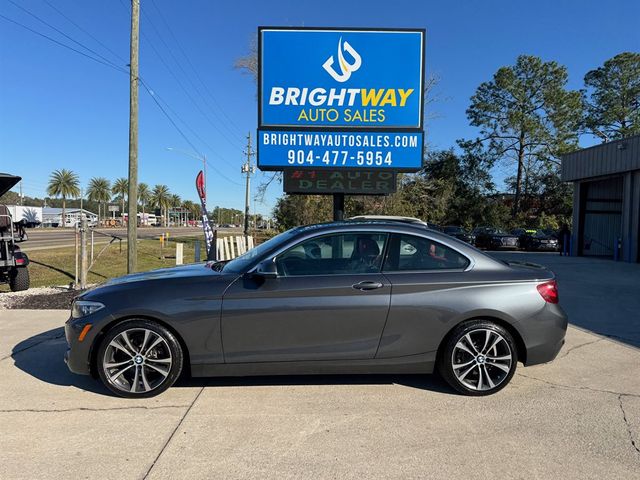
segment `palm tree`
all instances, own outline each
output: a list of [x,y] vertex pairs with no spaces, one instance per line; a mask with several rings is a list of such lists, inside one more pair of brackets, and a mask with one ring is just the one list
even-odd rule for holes
[[80,194],[79,179],[77,174],[69,170],[63,169],[61,170],[55,170],[50,176],[50,177],[47,189],[47,194],[51,196],[62,197],[62,202],[63,202],[61,223],[64,228],[66,220],[66,197],[78,197]]
[[198,217],[200,213],[200,208],[197,204],[192,201],[188,200],[187,200],[182,203],[182,208],[186,209],[188,213],[188,215],[192,215],[193,220],[197,220]]
[[[176,194],[172,194],[170,197],[170,207],[175,209],[180,207],[182,203],[180,196]],[[180,215],[178,213],[178,219],[180,219]]]
[[114,200],[120,199],[122,207],[121,213],[121,217],[124,218],[125,206],[125,198],[128,192],[128,180],[125,178],[119,178],[115,180],[115,181],[112,187],[112,194],[116,196]]
[[151,203],[155,206],[161,210],[161,215],[163,218],[163,222],[165,226],[168,224],[167,217],[170,204],[171,195],[169,189],[166,185],[156,185],[151,193]]
[[151,192],[148,185],[145,183],[139,183],[138,188],[138,199],[142,206],[142,224],[146,223],[145,214],[145,206],[151,202]]
[[88,199],[98,203],[98,219],[101,220],[101,213],[100,209],[101,205],[104,206],[102,213],[106,215],[106,204],[109,200],[111,196],[111,185],[109,180],[103,177],[92,177],[87,188]]

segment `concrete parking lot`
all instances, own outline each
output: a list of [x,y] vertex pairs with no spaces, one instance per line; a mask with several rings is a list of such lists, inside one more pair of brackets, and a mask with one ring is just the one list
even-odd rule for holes
[[61,359],[66,346],[61,327],[68,313],[59,311],[0,311],[0,478],[359,478],[599,478],[638,478],[640,463],[640,265],[549,255],[501,253],[497,257],[548,264],[559,276],[561,302],[571,319],[567,342],[556,361],[545,365],[519,369],[511,384],[500,393],[486,398],[468,398],[456,394],[435,376],[342,376],[191,380],[153,399],[131,401],[115,398],[91,379],[70,374]]

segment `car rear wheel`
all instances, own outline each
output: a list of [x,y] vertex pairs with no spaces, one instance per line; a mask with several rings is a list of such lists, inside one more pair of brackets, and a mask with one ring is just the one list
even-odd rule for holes
[[107,332],[101,342],[97,356],[97,370],[102,383],[111,391],[117,395],[130,398],[141,398],[155,396],[172,386],[179,377],[183,367],[184,357],[180,344],[173,334],[163,326],[148,320],[129,320],[119,324]]
[[482,320],[474,320],[460,325],[449,335],[438,359],[438,370],[447,383],[457,391],[466,395],[481,396],[493,394],[505,387],[514,375],[517,363],[517,349],[514,339],[506,329],[490,321]]

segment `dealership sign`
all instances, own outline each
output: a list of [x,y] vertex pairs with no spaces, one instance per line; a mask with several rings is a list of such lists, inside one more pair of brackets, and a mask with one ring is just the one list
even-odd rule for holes
[[315,28],[280,28],[260,27],[259,32],[259,101],[258,166],[264,170],[279,170],[285,168],[358,168],[415,171],[421,167],[423,147],[424,30],[319,29]]
[[294,169],[283,171],[285,193],[328,194],[341,193],[355,195],[389,194],[396,192],[397,178],[397,173],[389,171],[356,170]]

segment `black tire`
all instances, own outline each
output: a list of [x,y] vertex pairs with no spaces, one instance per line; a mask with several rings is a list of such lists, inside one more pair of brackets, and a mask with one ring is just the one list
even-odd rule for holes
[[[484,396],[496,393],[506,386],[510,381],[515,373],[518,359],[516,344],[511,334],[503,327],[488,320],[472,320],[463,323],[456,327],[446,338],[439,353],[437,364],[438,372],[451,387],[462,394],[472,396]],[[498,342],[493,348],[489,348],[494,341]],[[506,355],[510,355],[510,360],[505,360]],[[472,345],[467,344],[470,337]],[[454,364],[459,366],[454,370]],[[457,346],[462,342],[462,347]],[[463,347],[467,345],[467,351]]]
[[[102,336],[95,360],[95,367],[101,381],[110,391],[119,396],[127,398],[146,398],[155,396],[163,392],[173,385],[180,376],[184,365],[184,354],[180,343],[170,331],[158,323],[144,319],[134,319],[124,321],[111,328]],[[142,335],[144,330],[148,330],[165,340],[155,349],[149,349],[145,352],[140,348],[139,353],[145,353],[161,348],[168,351],[164,352],[172,360],[167,375],[159,383],[149,390],[145,391],[126,391],[126,381],[133,385],[133,379],[127,380],[125,378],[133,375],[120,375],[124,380],[113,381],[113,374],[118,372],[111,369],[111,378],[105,365],[113,354],[113,348],[109,346],[113,340],[120,336],[123,332],[127,332],[127,337],[132,336],[131,342],[134,347],[139,347],[141,342],[135,343],[135,334]],[[144,370],[146,363],[149,359],[145,358],[142,364],[136,365],[132,356],[131,365],[134,369],[130,373]],[[136,384],[144,388],[141,378]],[[122,356],[126,361],[126,355],[122,351]]]
[[9,273],[9,284],[11,292],[24,291],[29,289],[30,283],[30,279],[28,269],[25,267],[14,267]]

